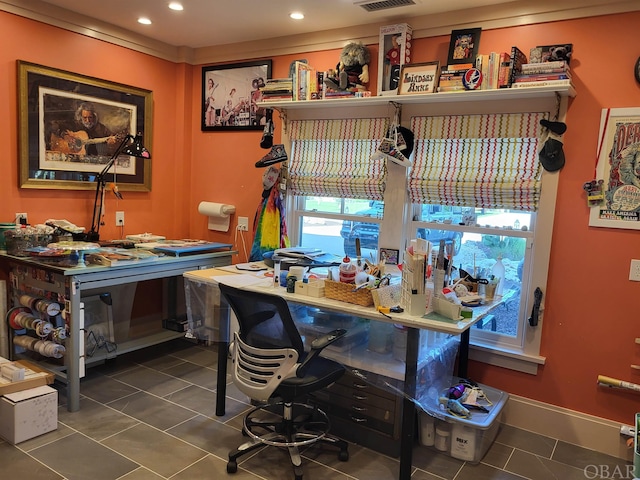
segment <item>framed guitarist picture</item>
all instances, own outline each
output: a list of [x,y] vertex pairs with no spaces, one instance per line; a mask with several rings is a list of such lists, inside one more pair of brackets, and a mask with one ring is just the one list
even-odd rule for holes
[[[145,145],[151,145],[152,91],[94,78],[18,60],[20,188],[95,190],[95,177],[109,161],[123,139],[128,135],[143,134]],[[109,172],[107,182],[117,175],[119,190],[142,191],[151,191],[151,176],[149,163],[121,154]]]

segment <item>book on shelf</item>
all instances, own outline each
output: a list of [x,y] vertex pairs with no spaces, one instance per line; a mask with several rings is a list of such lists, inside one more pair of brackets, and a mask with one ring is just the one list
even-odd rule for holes
[[542,87],[550,86],[561,87],[573,87],[573,85],[569,79],[564,80],[554,80],[540,81],[520,82],[516,82],[512,84],[511,88],[519,88]]
[[446,70],[451,71],[463,71],[463,72],[470,69],[474,67],[474,63],[467,63],[463,64],[455,64],[447,65]]
[[479,54],[476,58],[476,68],[481,72],[482,76],[482,81],[480,89],[485,90],[489,88],[489,54]]
[[498,81],[500,62],[500,53],[496,52],[490,52],[488,60],[488,74],[487,89],[498,89]]
[[522,65],[529,63],[527,57],[517,46],[512,46],[510,58],[511,62],[510,72],[510,76],[508,80],[508,84],[510,87],[516,77],[522,70]]
[[501,72],[502,74],[499,80],[499,88],[508,88],[513,84],[516,77],[522,70],[522,65],[528,63],[527,56],[516,46],[512,46],[509,54],[509,58],[505,65],[501,62]]
[[515,78],[515,83],[528,82],[538,81],[557,80],[570,80],[571,76],[566,73],[561,73],[557,74],[542,74],[520,75]]
[[324,98],[328,99],[333,98],[350,98],[355,97],[355,92],[351,91],[333,91],[329,90],[324,93]]
[[260,88],[262,95],[262,102],[271,102],[292,100],[292,78],[279,78],[277,79],[269,79],[265,82],[265,86]]
[[293,101],[292,96],[290,93],[286,95],[277,96],[279,95],[269,96],[263,96],[261,103],[276,103],[280,102]]
[[465,87],[461,84],[460,85],[440,86],[438,86],[437,91],[440,92],[454,92],[467,91]]
[[508,87],[508,83],[511,72],[511,65],[510,54],[506,52],[502,52],[499,56],[499,63],[497,85],[498,88],[504,88]]
[[559,72],[570,71],[570,68],[566,61],[557,61],[555,62],[546,62],[528,63],[522,65],[522,73],[547,72]]
[[294,66],[293,89],[293,101],[305,100],[309,100],[318,98],[318,78],[316,69],[307,63],[296,61]]
[[438,86],[443,87],[457,86],[464,87],[464,84],[462,78],[457,78],[459,79],[440,79],[438,85]]

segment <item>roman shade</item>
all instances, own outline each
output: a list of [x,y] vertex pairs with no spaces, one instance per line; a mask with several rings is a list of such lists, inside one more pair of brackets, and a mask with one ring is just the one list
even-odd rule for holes
[[383,200],[386,178],[386,159],[371,159],[386,131],[389,122],[388,118],[370,118],[368,119],[345,119],[290,121],[291,154],[288,167],[289,183],[287,192],[294,195]]
[[549,117],[547,113],[527,113],[523,114],[505,114],[450,116],[417,116],[411,118],[411,127],[416,139],[416,146],[408,185],[411,201],[417,203],[531,211],[537,210],[540,197],[542,168],[538,160],[539,139],[542,129],[539,123],[540,119]]

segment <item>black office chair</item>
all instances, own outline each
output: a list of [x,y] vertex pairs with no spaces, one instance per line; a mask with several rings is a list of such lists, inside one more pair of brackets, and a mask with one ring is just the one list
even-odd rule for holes
[[236,315],[241,330],[235,333],[231,346],[234,382],[238,388],[252,399],[262,403],[249,411],[244,418],[243,433],[252,438],[228,454],[227,473],[237,472],[237,458],[264,445],[269,445],[288,449],[293,466],[296,480],[301,480],[303,475],[298,447],[322,442],[339,448],[338,458],[342,461],[349,460],[348,445],[345,441],[329,435],[329,419],[322,410],[307,403],[295,402],[305,396],[332,384],[344,374],[344,367],[338,363],[318,355],[323,349],[346,334],[344,329],[335,330],[312,342],[310,352],[305,352],[302,339],[295,325],[286,301],[280,296],[263,293],[255,293],[220,284],[220,291]]

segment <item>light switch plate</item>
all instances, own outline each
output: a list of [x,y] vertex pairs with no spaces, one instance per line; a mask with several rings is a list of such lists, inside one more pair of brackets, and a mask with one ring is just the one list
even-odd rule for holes
[[629,276],[629,280],[632,281],[639,281],[640,283],[640,260],[632,259],[631,262]]

